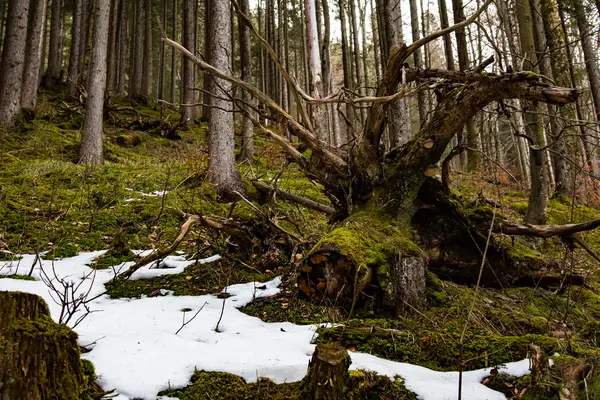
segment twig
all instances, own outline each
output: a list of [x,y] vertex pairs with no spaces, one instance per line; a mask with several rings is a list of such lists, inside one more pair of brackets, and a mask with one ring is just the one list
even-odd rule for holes
[[192,318],[187,321],[185,321],[185,310],[183,313],[183,321],[182,325],[175,333],[176,336],[183,328],[194,320],[206,305],[209,302],[205,302],[197,311]]

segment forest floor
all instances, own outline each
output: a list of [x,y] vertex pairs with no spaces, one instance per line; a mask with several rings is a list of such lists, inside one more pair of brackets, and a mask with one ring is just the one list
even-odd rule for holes
[[[164,137],[166,125],[178,119],[177,113],[162,107],[133,105],[121,100],[111,104],[106,114],[105,166],[90,168],[77,164],[77,145],[83,110],[63,102],[59,93],[50,92],[41,94],[37,119],[23,122],[18,132],[0,133],[0,267],[20,262],[18,254],[40,254],[44,265],[60,265],[60,260],[70,265],[83,252],[109,250],[86,261],[107,279],[98,279],[107,290],[106,301],[154,299],[157,293],[172,293],[164,297],[197,296],[218,299],[225,287],[252,282],[271,282],[279,276],[282,284],[267,297],[254,296],[239,309],[243,315],[256,317],[264,324],[287,322],[295,327],[323,324],[302,346],[337,341],[350,350],[438,371],[479,370],[526,359],[530,343],[540,346],[555,362],[542,381],[533,385],[531,378],[482,377],[488,387],[514,398],[558,398],[564,370],[585,360],[595,360],[599,353],[600,287],[597,274],[599,263],[579,248],[565,259],[566,245],[558,239],[535,240],[497,237],[524,260],[555,260],[562,263],[566,280],[555,287],[481,288],[457,284],[444,277],[428,273],[427,308],[422,312],[396,319],[367,308],[349,314],[333,304],[312,304],[299,297],[295,285],[295,261],[312,248],[322,234],[332,229],[325,215],[281,200],[262,202],[249,183],[248,196],[254,207],[239,201],[235,205],[218,203],[206,176],[208,159],[204,123],[180,134],[178,141]],[[130,265],[137,257],[131,250],[163,249],[170,245],[179,233],[183,211],[201,215],[213,215],[251,223],[260,219],[255,208],[304,241],[291,248],[276,235],[258,239],[252,246],[242,247],[227,234],[200,225],[190,232],[178,250],[182,253],[169,259],[176,270],[154,276],[152,270],[145,270],[145,278],[115,282],[108,278],[114,268]],[[302,398],[302,381],[277,385],[273,381],[233,375],[215,367],[194,372],[187,387],[180,380],[174,387],[162,382],[163,395],[185,399]],[[464,173],[452,175],[452,188],[473,213],[488,211],[490,201],[501,206],[498,212],[508,220],[521,221],[527,204],[527,192],[503,173],[491,178]],[[278,187],[323,203],[328,202],[319,185],[310,181],[277,149],[257,137],[257,155],[252,165],[239,165],[244,179],[275,180]],[[348,398],[411,398],[409,377],[395,381],[366,372],[354,372]],[[593,198],[582,191],[575,202],[561,197],[551,199],[548,208],[549,223],[580,222],[600,217]],[[582,399],[600,398],[600,372],[595,367],[587,377]],[[600,232],[580,235],[593,251],[600,254]],[[23,268],[0,271],[7,278],[27,278],[30,268]],[[571,272],[587,275],[585,285],[568,285]],[[220,254],[222,258],[202,265],[193,261]],[[446,396],[429,398],[456,398],[456,393],[441,393]],[[176,302],[179,314],[187,307]],[[0,288],[11,286],[2,278]]]

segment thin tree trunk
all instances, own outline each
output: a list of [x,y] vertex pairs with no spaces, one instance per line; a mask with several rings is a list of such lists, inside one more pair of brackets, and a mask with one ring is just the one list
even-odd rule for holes
[[[165,45],[161,40],[160,47],[158,78],[158,89],[157,98],[164,101],[165,97],[164,93],[165,91],[164,87],[165,65]],[[166,29],[167,23],[167,15],[168,9],[167,4],[167,0],[162,0],[161,22],[163,27]]]
[[[530,172],[531,186],[528,206],[524,220],[526,223],[537,224],[545,224],[546,220],[546,209],[548,198],[548,186],[544,155],[542,151],[536,150],[530,145]],[[518,0],[516,12],[519,31],[519,36],[521,44],[521,53],[524,58],[524,62],[523,66],[525,70],[534,71],[537,60],[534,43],[531,11],[529,2],[526,0]],[[521,102],[524,106],[525,116],[525,132],[530,139],[534,146],[542,147],[544,142],[543,133],[543,128],[540,124],[538,112],[538,105],[533,102]]]
[[[358,19],[356,13],[356,5],[355,0],[349,0],[349,4],[351,21],[351,25],[354,53],[354,63],[356,74],[356,82],[359,95],[364,96],[366,95],[365,89],[364,72],[363,64],[360,59],[360,46],[359,37]],[[360,113],[362,124],[366,119],[366,109],[362,108]]]
[[[310,73],[310,94],[316,99],[321,98],[323,93],[323,83],[321,73],[321,66],[319,46],[317,31],[316,11],[315,0],[305,0],[305,16],[307,31],[307,41],[308,57]],[[327,128],[327,121],[326,108],[321,105],[316,105],[312,107],[312,117],[314,127],[319,138],[324,141],[328,141]]]
[[110,98],[116,89],[117,73],[117,61],[119,48],[117,41],[117,28],[119,21],[119,11],[121,0],[112,0],[109,28],[109,32],[108,41],[109,39],[108,56],[107,75],[106,94]]
[[67,94],[71,97],[76,97],[78,92],[79,72],[79,50],[81,39],[81,22],[83,2],[85,0],[75,0],[75,5],[73,11],[70,53],[67,80]]
[[[205,28],[204,35],[205,33],[204,50],[205,54],[204,55],[207,59],[211,59],[209,42],[212,33],[211,31],[214,27],[212,18],[207,18],[205,21]],[[210,74],[204,73],[203,76],[203,87],[204,91],[203,98],[203,103],[207,105],[211,103],[210,94],[212,90],[212,84],[211,82],[212,78]],[[204,106],[202,108],[202,119],[208,120],[210,116],[210,107]],[[204,0],[205,10],[210,10],[212,1],[213,2],[217,0]],[[206,13],[206,15],[210,15],[210,13]]]
[[[348,38],[346,16],[346,4],[345,0],[339,0],[338,2],[341,25],[341,35],[342,57],[343,80],[344,86],[348,91],[352,92],[354,88],[353,82],[350,75],[350,57],[348,45]],[[351,104],[346,104],[346,117],[350,124],[347,124],[346,135],[342,137],[342,141],[346,141],[354,136],[354,128],[355,116],[354,109]]]
[[[171,77],[170,98],[170,102],[174,105],[176,99],[177,75],[177,55],[176,50],[172,47],[171,56]],[[171,36],[177,41],[177,4],[178,0],[172,0],[172,31]]]
[[[152,0],[144,0],[144,46],[142,70],[142,74],[141,95],[147,100],[151,100],[153,97],[152,85],[153,87],[153,63],[152,28],[153,24],[152,7]],[[191,51],[195,52],[195,48]]]
[[32,2],[32,7],[29,18],[29,24],[26,42],[26,50],[21,93],[21,109],[31,116],[34,116],[37,102],[37,94],[39,86],[39,77],[42,61],[42,48],[45,25],[44,24],[47,6],[47,0],[36,0]]
[[9,2],[8,9],[7,23],[2,55],[2,60],[0,64],[0,127],[5,128],[13,128],[21,111],[21,90],[25,59],[25,50],[27,32],[29,9],[29,0],[14,0]]
[[[452,43],[451,38],[449,33],[443,36],[444,47],[444,51],[446,59],[447,69],[450,70],[455,70],[455,64],[452,47]],[[440,17],[440,25],[441,29],[445,29],[449,27],[448,14],[446,4],[446,0],[438,0],[439,11]]]
[[[239,18],[238,21],[238,27],[240,51],[241,71],[241,79],[252,84],[252,62],[251,51],[250,30],[246,23]],[[250,118],[245,116],[243,119],[242,134],[242,144],[239,158],[241,162],[251,163],[254,155],[253,124]],[[249,15],[250,9],[248,0],[241,0],[239,4],[243,14]],[[245,104],[251,104],[252,98],[247,91],[242,91],[242,99]],[[246,113],[252,113],[252,108],[250,106],[245,107]]]
[[[417,0],[409,0],[411,21],[412,41],[415,42],[420,39],[419,13],[418,11]],[[423,125],[427,114],[427,109],[426,96],[424,91],[419,91],[417,95],[418,110],[420,126]],[[421,48],[418,48],[413,55],[414,59],[414,66],[418,69],[423,69],[423,57]]]
[[[194,89],[195,87],[195,68],[192,61],[185,57],[182,59],[182,92],[183,90],[182,101],[183,104],[181,108],[182,118],[185,122],[187,127],[191,125],[196,115],[196,107],[193,105],[195,101]],[[182,24],[183,46],[193,53],[195,52],[194,33],[194,24],[196,23],[193,12],[194,8],[193,0],[183,0],[183,17]],[[211,25],[215,20],[211,18]],[[230,27],[229,20],[226,24]],[[216,2],[211,0],[211,7],[213,2]],[[228,43],[227,48],[231,45]]]
[[50,26],[50,35],[48,59],[48,69],[44,81],[44,86],[47,88],[53,88],[61,78],[63,45],[63,18],[62,14],[63,10],[63,0],[52,0],[52,12]]
[[83,86],[87,86],[85,77],[86,67],[86,54],[88,54],[88,47],[90,34],[91,14],[93,5],[91,0],[84,0],[82,9],[81,28],[81,43],[80,41],[78,60],[79,58],[78,64],[79,72],[78,70],[79,83],[83,85]]
[[110,0],[96,0],[96,11],[94,21],[92,50],[89,74],[89,83],[88,88],[89,94],[82,133],[82,141],[80,149],[80,162],[87,164],[99,164],[103,163],[102,145],[103,113],[104,96],[106,85],[107,63],[110,5]]
[[594,34],[587,17],[588,10],[584,6],[582,0],[573,0],[574,12],[580,34],[581,44],[585,59],[585,63],[593,101],[596,118],[596,121],[600,121],[600,72],[597,60],[598,55],[594,47],[593,38]]
[[[208,168],[210,181],[215,185],[215,191],[224,200],[234,200],[239,198],[235,191],[243,192],[243,187],[241,183],[241,177],[236,167],[234,151],[235,151],[232,106],[232,102],[227,99],[227,95],[231,89],[231,83],[222,79],[213,77],[214,96],[211,97],[211,108],[209,123],[209,149],[210,155]],[[230,73],[231,35],[230,26],[231,10],[229,2],[211,1],[208,16],[210,14],[215,33],[210,35],[209,45],[210,49],[210,64],[223,72]]]
[[116,89],[117,95],[122,96],[125,94],[125,79],[126,61],[127,39],[127,13],[128,7],[125,0],[121,0],[119,3],[119,13],[118,11],[119,18],[117,34],[117,40],[119,49],[118,54],[117,81],[117,88]]
[[[389,127],[391,147],[399,146],[409,141],[412,137],[412,129],[407,99],[401,99],[389,105],[388,112]],[[383,0],[383,24],[385,28],[385,47],[381,49],[385,57],[387,63],[391,48],[395,45],[401,45],[403,42],[401,27],[402,18],[399,0]]]
[[[381,78],[380,65],[381,67],[379,50],[380,49],[379,36],[378,32],[380,30],[377,24],[377,13],[375,7],[374,9],[373,0],[370,0],[371,18],[371,30],[372,34],[374,58],[374,66],[376,78],[375,87],[379,84]],[[365,23],[366,26],[366,20]]]

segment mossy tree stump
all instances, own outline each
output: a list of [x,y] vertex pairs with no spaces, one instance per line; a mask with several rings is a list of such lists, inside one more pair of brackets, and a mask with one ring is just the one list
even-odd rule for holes
[[44,400],[48,399],[73,400],[80,399],[85,388],[85,382],[76,333],[64,325],[59,325],[52,321],[46,303],[36,295],[19,292],[0,292],[0,400]]
[[350,357],[345,349],[338,344],[317,344],[310,363],[308,369],[304,391],[304,399],[309,400],[340,400],[344,398],[344,394],[348,388],[348,369],[351,363]]
[[427,266],[427,256],[410,238],[411,234],[408,228],[381,213],[365,210],[352,215],[321,239],[299,266],[298,287],[303,296],[319,303],[326,299],[349,310],[353,309],[366,298],[377,298],[380,304],[399,315],[424,308],[425,273]]

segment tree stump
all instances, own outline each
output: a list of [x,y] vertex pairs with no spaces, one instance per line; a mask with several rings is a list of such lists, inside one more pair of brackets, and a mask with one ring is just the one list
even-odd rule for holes
[[340,400],[344,398],[344,394],[347,389],[348,369],[351,363],[350,357],[345,349],[338,344],[317,344],[310,363],[308,369],[304,391],[304,400]]
[[73,400],[80,399],[85,387],[85,382],[76,333],[64,325],[59,325],[52,321],[46,303],[36,295],[19,292],[0,292],[0,400],[43,400],[50,399]]

